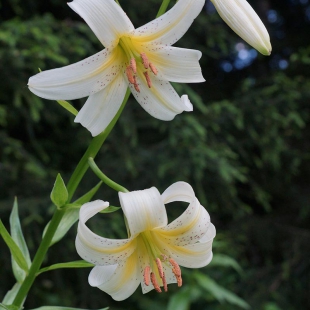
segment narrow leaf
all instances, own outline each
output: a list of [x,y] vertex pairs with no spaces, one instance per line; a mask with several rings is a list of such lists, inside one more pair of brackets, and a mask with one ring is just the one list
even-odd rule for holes
[[[18,207],[17,198],[15,198],[15,199],[12,211],[10,217],[10,227],[12,239],[13,239],[21,251],[26,261],[28,269],[29,269],[31,265],[31,261],[29,251],[25,240],[23,234],[21,227],[20,222],[18,211]],[[19,267],[19,266],[14,259],[13,255],[12,257],[12,266],[14,275],[16,279],[19,283],[22,283],[26,275],[25,271]]]
[[96,193],[102,184],[104,182],[100,181],[99,183],[88,192],[75,201],[74,200],[74,204],[79,204],[81,205],[85,203],[89,202]]
[[111,213],[116,211],[120,209],[121,209],[121,207],[109,206],[109,207],[99,212],[102,213]]
[[[72,208],[69,207],[66,211],[54,235],[50,245],[52,245],[61,240],[68,231],[77,221],[79,217],[79,208],[72,207]],[[102,182],[100,182],[88,192],[78,199],[72,204],[70,204],[78,207],[87,202],[89,202],[96,193],[102,184]],[[48,223],[44,230],[43,235],[43,237],[45,233],[49,224],[50,223]]]
[[240,307],[241,308],[245,309],[249,309],[250,307],[245,301],[236,295],[232,292],[217,284],[213,279],[209,278],[209,277],[197,272],[196,274],[195,272],[195,277],[200,286],[205,290],[210,293],[216,299],[220,302],[224,302],[225,301],[229,303]]
[[25,258],[18,246],[12,238],[9,233],[6,229],[1,220],[0,221],[0,235],[1,233],[3,239],[9,248],[12,256],[14,257],[14,259],[21,269],[22,269],[27,272],[28,270],[28,266]]
[[16,282],[18,283],[15,283],[12,289],[7,292],[2,302],[3,304],[7,305],[12,304],[20,288],[21,284],[21,283]]
[[231,267],[236,270],[239,274],[242,274],[242,269],[235,259],[229,256],[221,254],[214,254],[211,262],[209,266],[211,267],[215,266],[226,267]]
[[67,268],[87,268],[94,267],[94,264],[89,263],[83,260],[78,260],[80,261],[75,261],[64,263],[60,263],[49,266],[41,269],[37,274],[41,274],[41,273],[53,270]]
[[179,291],[171,297],[169,301],[167,310],[189,310],[190,308],[190,304],[191,300],[190,291],[188,290],[184,290]]
[[64,206],[67,201],[68,197],[68,192],[64,182],[60,174],[58,174],[55,181],[54,186],[51,193],[50,197],[52,201],[57,207],[61,207]]
[[64,100],[57,100],[58,103],[64,108],[75,116],[78,114],[78,111],[68,102]]

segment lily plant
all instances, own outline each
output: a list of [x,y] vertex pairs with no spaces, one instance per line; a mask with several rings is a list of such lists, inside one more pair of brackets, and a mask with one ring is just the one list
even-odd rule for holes
[[[98,288],[111,295],[114,300],[123,300],[129,297],[141,283],[143,293],[147,293],[154,288],[157,292],[168,291],[168,283],[177,283],[178,287],[182,285],[181,266],[189,268],[199,268],[208,265],[212,258],[212,243],[215,236],[215,227],[210,221],[210,217],[207,211],[199,202],[191,186],[184,182],[177,182],[168,187],[161,195],[155,187],[140,191],[135,191],[124,193],[119,191],[119,198],[126,221],[129,235],[128,239],[110,239],[102,237],[94,233],[84,223],[99,212],[109,207],[109,203],[99,200],[87,203],[81,207],[76,242],[76,250],[83,259],[95,265],[89,276],[89,284]],[[167,213],[164,205],[176,201],[181,201],[189,203],[187,209],[176,219],[168,224]]]
[[105,48],[100,52],[77,63],[57,69],[48,70],[31,77],[28,84],[30,90],[35,94],[45,99],[60,100],[70,100],[89,96],[87,100],[74,121],[80,123],[90,131],[93,136],[100,134],[108,125],[119,110],[128,86],[136,99],[149,114],[158,119],[166,121],[172,120],[176,115],[184,111],[192,111],[193,107],[187,95],[179,96],[169,82],[188,83],[201,82],[205,81],[202,75],[199,60],[201,56],[201,51],[174,47],[171,46],[181,38],[193,22],[204,6],[205,0],[179,0],[168,12],[143,26],[136,29],[122,8],[113,0],[75,0],[67,4],[85,20]]

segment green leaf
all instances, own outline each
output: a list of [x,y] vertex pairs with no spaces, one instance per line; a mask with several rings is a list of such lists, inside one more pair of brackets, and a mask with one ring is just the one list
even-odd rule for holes
[[[18,207],[17,198],[15,198],[15,199],[12,211],[10,217],[10,227],[12,239],[13,239],[21,251],[26,261],[28,269],[29,269],[31,265],[31,261],[29,251],[25,240],[23,234],[21,227],[20,222],[18,211]],[[12,257],[12,266],[14,275],[17,281],[17,282],[22,283],[26,275],[25,271],[19,267],[19,266],[14,259],[13,255]]]
[[[88,310],[86,309],[75,308],[69,307],[53,306],[44,306],[42,307],[41,307],[33,309],[31,310]],[[104,308],[98,310],[107,310],[110,308],[108,307]]]
[[199,285],[205,290],[210,293],[216,299],[220,302],[225,302],[225,301],[229,303],[240,307],[241,308],[245,309],[249,309],[250,307],[245,301],[236,295],[232,292],[219,285],[212,279],[207,276],[197,272],[196,274],[195,272],[195,277]]
[[75,116],[78,114],[78,111],[68,102],[64,100],[57,100],[58,103],[64,108]]
[[[90,201],[95,194],[101,186],[102,182],[100,182],[88,192],[78,199],[72,204],[68,205],[69,208],[66,211],[60,222],[60,223],[54,235],[50,245],[52,245],[61,240],[68,231],[77,221],[79,217],[79,207],[83,204]],[[48,223],[44,230],[43,235],[43,237],[45,233],[49,224],[50,223]],[[71,205],[75,206],[71,208],[70,207]]]
[[95,194],[98,190],[99,189],[103,182],[101,180],[99,183],[88,192],[75,201],[74,200],[74,204],[79,204],[81,205],[90,201]]
[[190,308],[190,304],[191,300],[190,291],[189,289],[184,289],[179,291],[171,297],[169,301],[167,310],[189,310]]
[[13,305],[8,305],[1,303],[0,304],[0,309],[3,310],[1,309],[6,310],[18,310],[19,308],[17,306]]
[[121,209],[121,207],[109,206],[109,207],[99,212],[102,213],[111,213],[116,211],[120,209]]
[[37,273],[38,275],[44,272],[46,272],[52,270],[67,268],[87,268],[94,267],[94,264],[89,263],[83,260],[78,260],[80,261],[75,261],[64,263],[60,263],[56,264],[40,269],[38,273]]
[[236,270],[239,274],[242,274],[242,269],[235,259],[229,256],[221,254],[214,254],[211,262],[209,266],[211,267],[215,266],[226,267],[231,267]]
[[12,289],[7,292],[2,302],[2,303],[7,305],[12,304],[21,286],[21,283],[17,283],[19,282],[15,283]]
[[0,235],[1,233],[3,239],[9,248],[11,253],[11,254],[18,265],[18,266],[26,272],[28,272],[28,266],[25,258],[22,252],[19,248],[18,246],[10,235],[8,231],[6,229],[1,220],[0,221]]
[[67,201],[68,197],[68,192],[64,182],[60,174],[58,174],[55,181],[54,186],[51,193],[50,197],[53,203],[59,208],[63,206],[64,206]]

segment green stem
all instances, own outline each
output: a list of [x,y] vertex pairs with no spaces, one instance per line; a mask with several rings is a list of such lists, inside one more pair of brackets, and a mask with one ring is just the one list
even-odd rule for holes
[[42,241],[37,251],[30,268],[29,272],[21,286],[13,302],[13,305],[17,306],[19,310],[21,308],[25,298],[27,295],[35,279],[37,272],[40,268],[43,261],[46,253],[50,245],[50,243],[59,224],[62,218],[65,211],[64,209],[56,209]]
[[115,182],[106,176],[99,168],[92,157],[91,156],[88,160],[88,163],[93,172],[97,175],[99,179],[100,179],[107,185],[113,189],[119,192],[129,192],[127,189]]
[[70,202],[74,194],[76,189],[84,175],[89,168],[88,161],[89,157],[95,158],[103,143],[113,128],[118,119],[122,112],[126,104],[130,94],[130,90],[128,88],[122,104],[119,110],[116,115],[106,129],[92,140],[89,146],[72,175],[69,181],[67,186],[68,194],[68,203]]
[[158,12],[156,16],[156,18],[164,14],[165,13],[170,2],[170,0],[163,0],[163,1]]
[[[40,268],[49,247],[52,239],[63,216],[65,212],[65,208],[63,209],[56,209],[45,234],[32,262],[29,272],[21,286],[12,304],[16,306],[20,309],[35,279],[37,273]],[[121,106],[119,110],[104,132],[94,138],[91,142],[88,148],[74,171],[68,183],[67,187],[69,196],[68,201],[70,201],[77,187],[88,168],[88,157],[95,157],[102,145],[114,126],[122,112],[126,104],[130,94],[130,90],[128,88]]]

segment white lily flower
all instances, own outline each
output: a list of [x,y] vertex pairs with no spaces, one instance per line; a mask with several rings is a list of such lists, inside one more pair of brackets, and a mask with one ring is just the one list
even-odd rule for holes
[[[167,284],[172,283],[182,284],[181,270],[179,265],[190,268],[199,268],[208,265],[212,258],[212,243],[215,236],[215,228],[210,221],[210,216],[203,206],[199,203],[191,186],[184,182],[177,182],[172,185],[161,195],[155,187],[145,190],[126,193],[119,193],[120,203],[128,224],[129,238],[118,240],[104,238],[94,233],[85,225],[86,221],[102,210],[108,207],[110,203],[99,200],[84,204],[81,208],[76,241],[76,249],[80,256],[87,261],[96,265],[89,274],[89,285],[97,287],[112,296],[116,300],[123,300],[129,297],[141,283],[143,294],[153,289],[159,292],[168,290]],[[183,201],[190,204],[183,214],[168,224],[166,209],[164,205],[176,201]]]
[[253,9],[250,5],[246,0],[211,0],[222,19],[226,22],[229,27],[244,40],[250,45],[264,55],[270,55],[272,50],[269,34],[261,20]]
[[30,90],[35,94],[45,99],[60,100],[70,100],[89,96],[86,102],[74,120],[86,127],[95,136],[104,130],[116,114],[120,107],[128,85],[135,98],[146,111],[155,118],[166,121],[171,120],[178,114],[184,111],[192,111],[193,107],[187,96],[179,96],[168,81],[184,83],[204,82],[199,63],[201,52],[196,50],[178,48],[170,46],[183,36],[203,7],[205,0],[179,0],[168,12],[143,26],[136,29],[120,6],[113,0],[75,0],[67,4],[85,20],[100,41],[106,48],[100,52],[75,64],[56,69],[45,71],[31,77],[28,84]]

